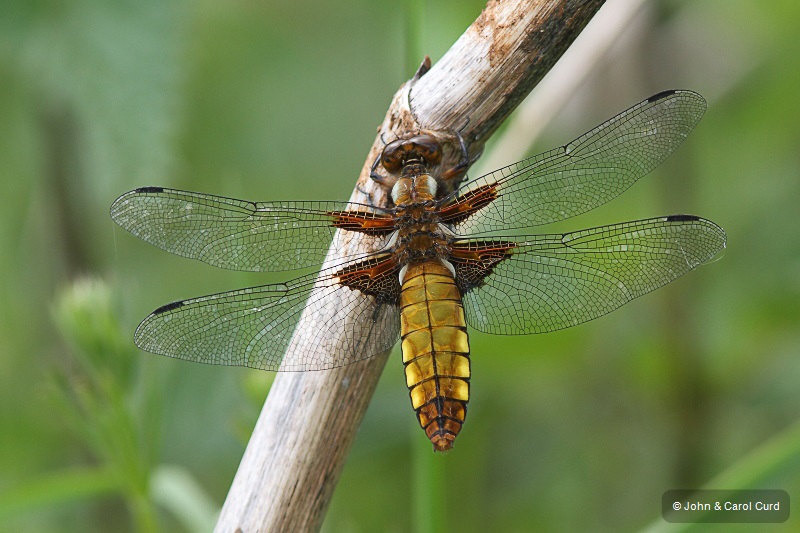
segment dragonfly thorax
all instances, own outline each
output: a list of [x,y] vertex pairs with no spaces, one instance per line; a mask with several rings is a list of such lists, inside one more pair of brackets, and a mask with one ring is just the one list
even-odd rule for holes
[[397,207],[402,208],[425,203],[431,203],[435,200],[438,187],[436,180],[426,173],[407,177],[403,177],[399,178],[392,188],[391,195],[393,202]]

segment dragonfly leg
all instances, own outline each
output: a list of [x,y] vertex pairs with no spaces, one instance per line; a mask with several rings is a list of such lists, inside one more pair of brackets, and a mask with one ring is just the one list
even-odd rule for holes
[[458,183],[464,175],[469,167],[482,155],[482,151],[476,154],[474,157],[470,158],[468,149],[465,141],[459,130],[453,132],[453,133],[459,144],[461,155],[459,161],[456,165],[442,173],[441,179],[447,183],[454,185]]
[[397,180],[396,176],[383,176],[377,173],[376,170],[382,158],[382,154],[375,158],[375,160],[371,167],[370,174],[370,178],[372,179],[380,185],[386,188],[391,189],[394,185]]

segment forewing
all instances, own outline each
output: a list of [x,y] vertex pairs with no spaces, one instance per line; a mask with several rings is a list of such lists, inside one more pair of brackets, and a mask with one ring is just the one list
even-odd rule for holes
[[[332,243],[339,250],[354,233],[346,231],[336,234],[337,225],[349,224],[350,230],[361,222],[372,224],[372,234],[360,237],[373,240],[364,249],[378,250],[382,247],[392,229],[390,217],[368,212],[366,207],[339,202],[281,202],[259,203],[158,187],[145,187],[128,192],[116,200],[111,208],[111,216],[118,224],[138,237],[166,251],[227,269],[250,271],[280,271],[297,269],[321,264]],[[362,254],[339,254],[336,261],[352,260]],[[348,220],[343,221],[343,213],[352,213]],[[347,211],[348,207],[362,208],[357,211]]]
[[455,203],[473,201],[476,195],[486,202],[478,211],[466,218],[462,214],[472,211],[468,206],[458,207],[452,204],[449,211],[453,213],[456,230],[461,235],[477,235],[545,224],[565,219],[588,211],[616,197],[657,166],[673,152],[700,120],[706,108],[706,101],[697,93],[680,90],[659,93],[623,112],[566,145],[490,173],[466,184]]
[[391,348],[399,337],[399,311],[397,306],[340,284],[333,268],[320,273],[301,277],[286,283],[256,287],[181,301],[166,305],[153,312],[137,328],[134,339],[137,346],[152,353],[209,364],[240,366],[273,371],[302,371],[330,369],[373,356]]
[[495,248],[510,251],[506,258],[491,264],[491,271],[478,286],[464,288],[464,301],[467,323],[478,330],[489,333],[510,335],[548,332],[572,326],[601,316],[640,296],[666,284],[712,258],[726,246],[726,236],[723,230],[711,221],[688,215],[676,215],[612,225],[563,234],[499,238],[481,242],[482,248],[490,248],[490,242],[496,242]]

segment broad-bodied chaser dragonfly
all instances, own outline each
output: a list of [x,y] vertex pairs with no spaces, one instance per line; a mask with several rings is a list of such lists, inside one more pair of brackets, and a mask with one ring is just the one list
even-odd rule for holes
[[[462,161],[454,169],[441,169],[442,145],[434,134],[418,132],[387,144],[373,168],[372,178],[392,192],[385,206],[336,202],[252,202],[158,187],[143,187],[124,194],[111,206],[111,218],[131,233],[164,250],[223,268],[250,271],[282,271],[321,265],[331,246],[333,251],[320,271],[294,280],[174,302],[157,309],[140,324],[133,339],[142,350],[197,362],[280,371],[325,370],[361,360],[388,350],[400,339],[409,395],[420,425],[438,452],[450,449],[465,419],[469,394],[470,364],[467,325],[481,332],[504,335],[542,333],[565,328],[599,317],[710,260],[727,245],[725,232],[715,223],[693,215],[670,215],[559,234],[509,235],[510,231],[555,222],[589,211],[620,194],[669,156],[697,124],[707,107],[703,97],[683,89],[654,95],[565,145],[461,184],[469,159],[462,140]],[[345,244],[356,235],[369,241],[372,252],[347,254]]]

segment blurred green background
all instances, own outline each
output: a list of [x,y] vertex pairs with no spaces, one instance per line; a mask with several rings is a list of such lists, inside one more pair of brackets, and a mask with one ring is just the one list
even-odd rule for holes
[[[347,199],[392,95],[426,52],[435,62],[480,12],[484,2],[448,0],[418,6],[411,20],[404,2],[376,1],[54,1],[4,0],[0,8],[0,366],[0,531],[204,531],[213,524],[273,376],[266,372],[188,364],[140,352],[131,344],[132,331],[144,315],[168,301],[288,278],[223,271],[161,252],[115,227],[107,212],[115,197],[137,186],[160,185],[256,200]],[[708,217],[727,229],[730,246],[721,259],[601,319],[554,334],[511,338],[472,334],[473,374],[469,418],[453,452],[435,458],[411,411],[398,354],[392,356],[356,440],[324,524],[325,531],[405,531],[444,528],[456,531],[598,530],[619,532],[661,527],[660,494],[671,488],[779,488],[800,496],[800,104],[800,4],[792,0],[758,3],[745,0],[650,1],[536,143],[536,152],[561,144],[653,93],[670,88],[696,89],[710,101],[706,117],[675,156],[618,200],[559,226],[571,229],[685,211]],[[769,531],[799,530],[800,517]]]

